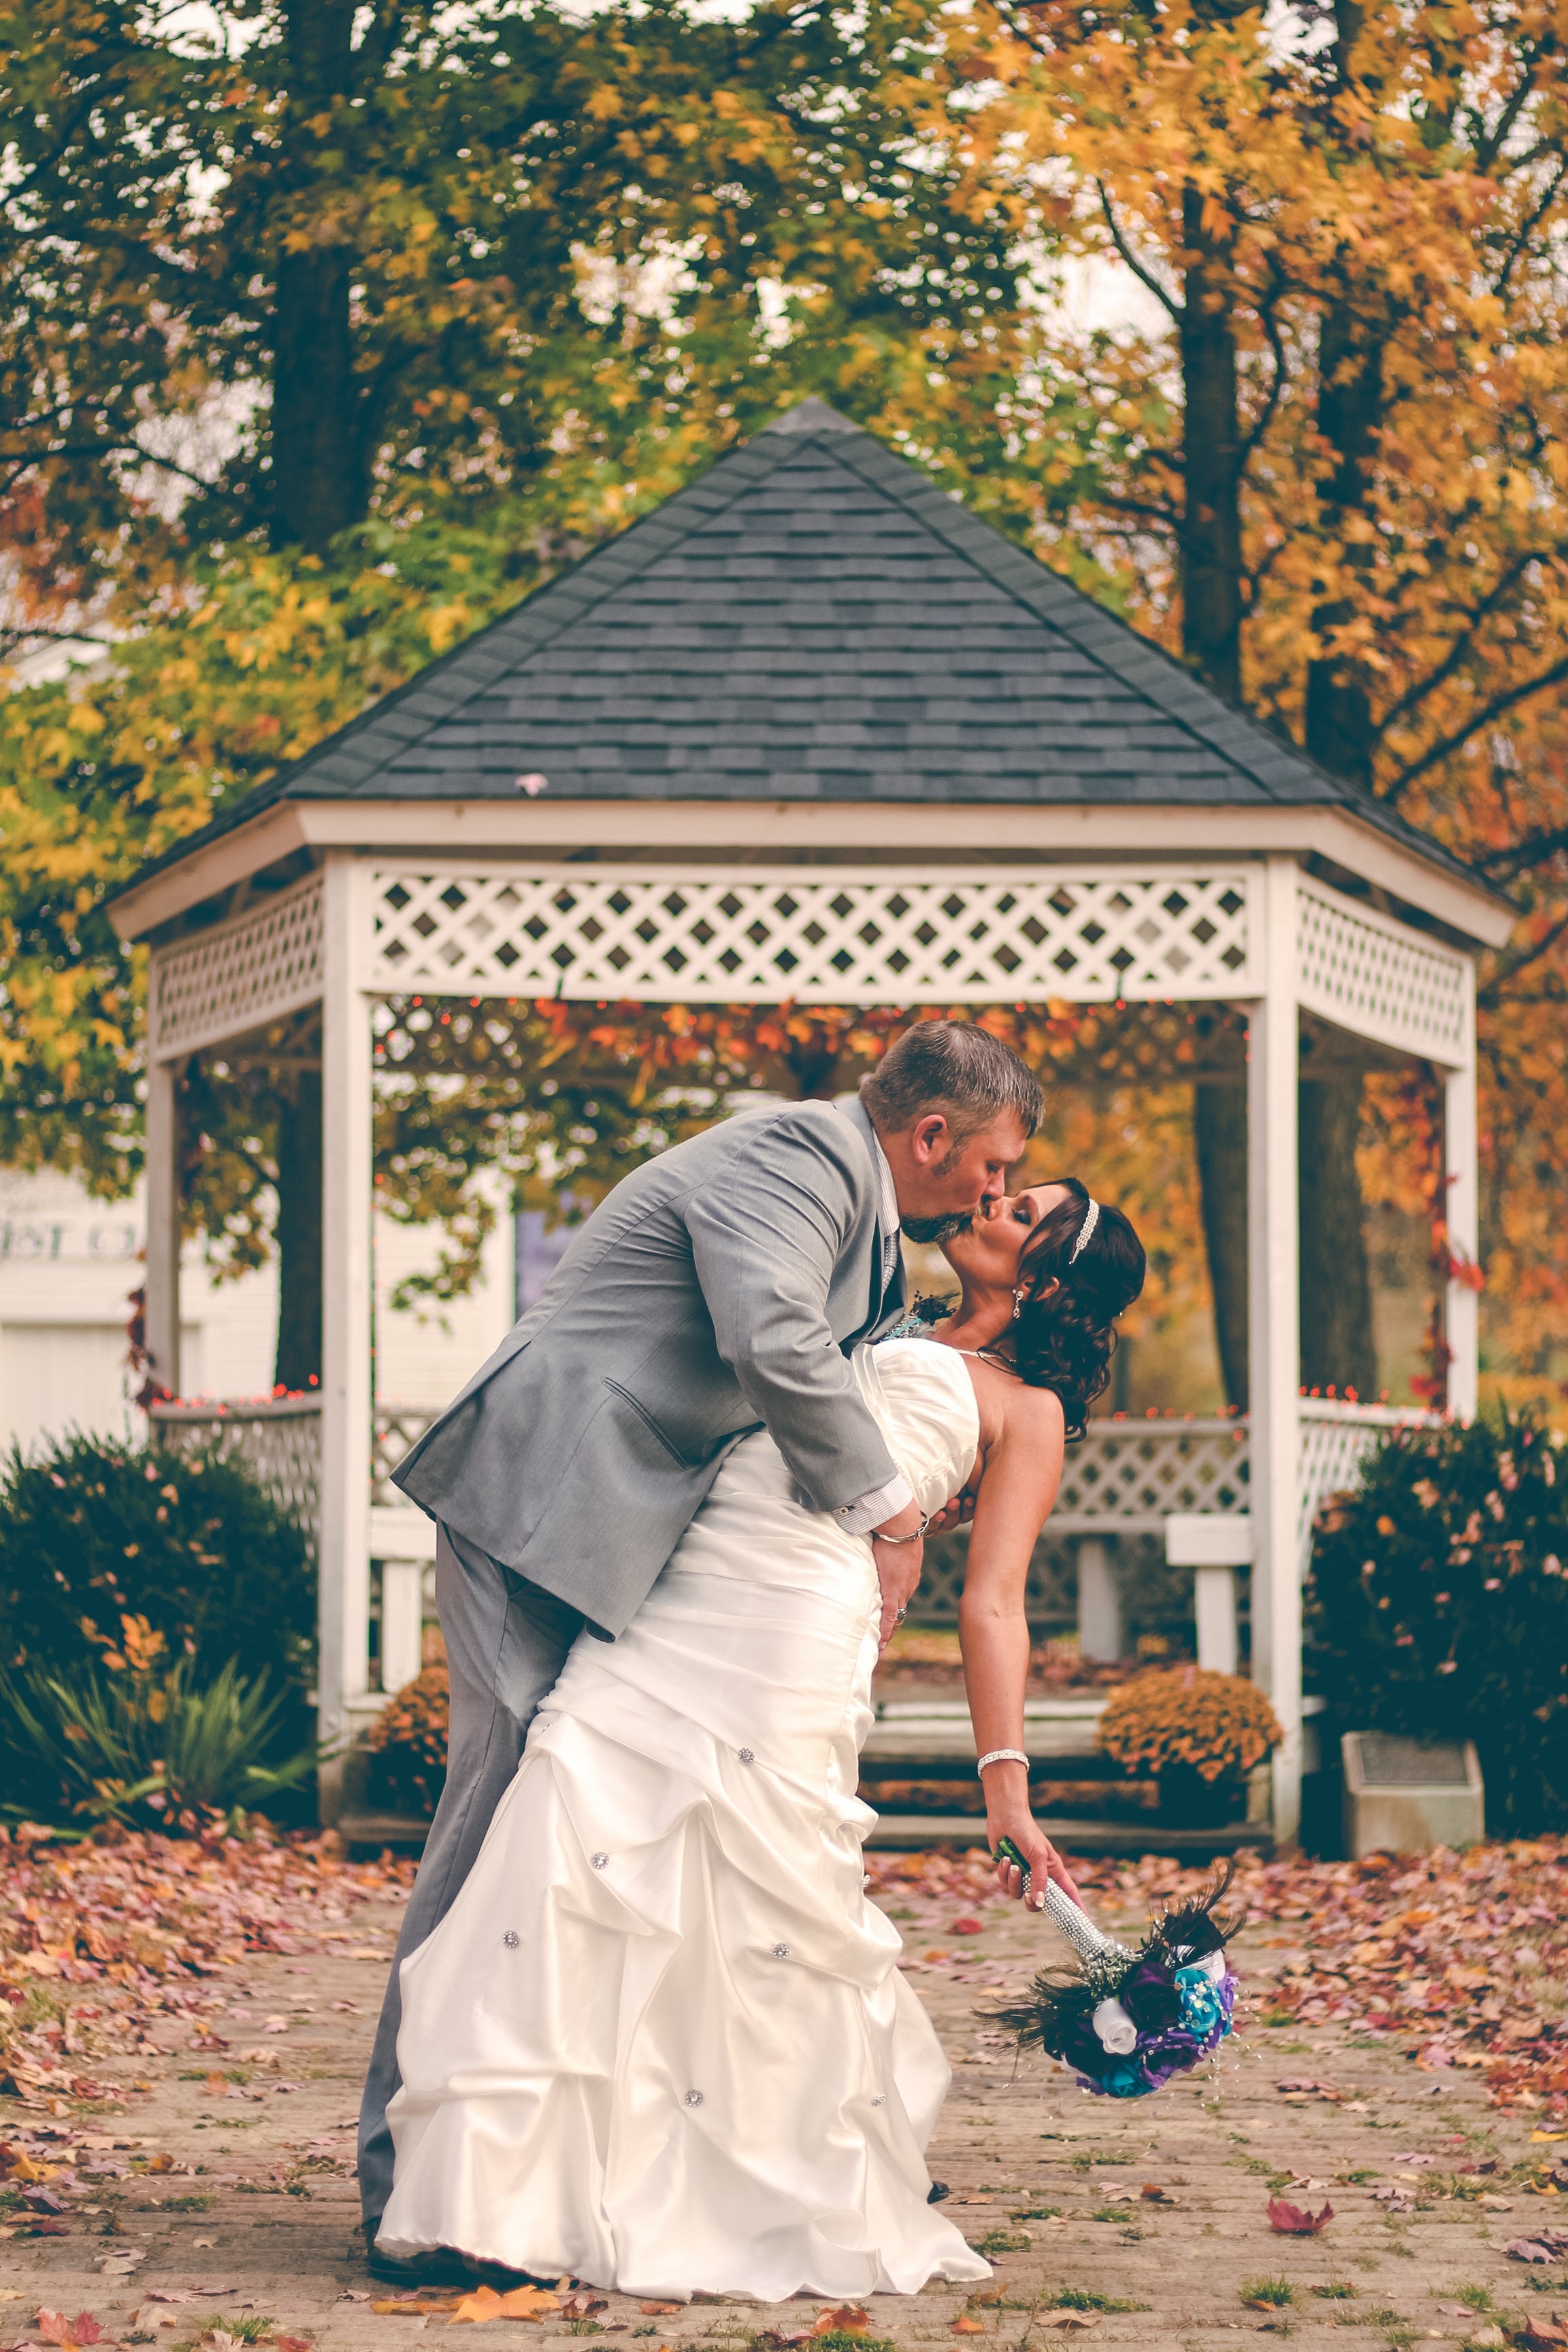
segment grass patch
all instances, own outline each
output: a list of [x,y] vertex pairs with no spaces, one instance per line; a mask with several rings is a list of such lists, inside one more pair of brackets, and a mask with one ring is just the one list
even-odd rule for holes
[[204,2211],[211,2208],[216,2200],[214,2197],[203,2194],[189,2194],[164,2199],[162,2203],[162,2210],[166,2212],[190,2212]]
[[1009,2219],[1016,2223],[1032,2221],[1043,2221],[1061,2218],[1061,2208],[1052,2205],[1038,2205],[1010,2211]]
[[893,2340],[841,2329],[829,2331],[813,2339],[814,2352],[897,2352]]
[[1131,2153],[1119,2151],[1107,2154],[1087,2153],[1075,2154],[1069,2158],[1070,2168],[1076,2171],[1083,2172],[1104,2168],[1131,2167],[1136,2160]]
[[979,2252],[989,2258],[1000,2254],[1026,2252],[1032,2247],[1032,2239],[1027,2231],[1013,2231],[993,2229],[985,2233],[979,2241],[971,2242]]
[[1238,2289],[1239,2298],[1244,2305],[1268,2305],[1279,2309],[1290,2305],[1295,2301],[1295,2290],[1291,2283],[1281,2275],[1265,2275],[1242,2283]]
[[1310,2293],[1315,2297],[1326,2300],[1340,2300],[1355,2299],[1358,2292],[1353,2284],[1348,2281],[1334,2281],[1310,2286]]
[[1494,2308],[1492,2297],[1489,2289],[1482,2284],[1461,2284],[1454,2289],[1450,2299],[1461,2303],[1475,2313],[1490,2313]]
[[1133,2300],[1112,2297],[1092,2290],[1070,2287],[1063,2287],[1048,2297],[1048,2308],[1113,2314],[1141,2312],[1153,2307]]
[[1360,2185],[1377,2180],[1381,2176],[1380,2168],[1360,2168],[1338,2177],[1347,2185]]
[[231,2316],[214,2314],[198,2322],[192,2322],[195,2333],[171,2347],[171,2352],[197,2352],[204,2336],[210,2332],[223,2332],[247,2346],[256,2345],[271,2332],[276,2323],[271,2316],[248,2312]]
[[1102,2206],[1095,2210],[1089,2218],[1096,2221],[1126,2224],[1131,2221],[1137,2210],[1130,2205],[1118,2204]]

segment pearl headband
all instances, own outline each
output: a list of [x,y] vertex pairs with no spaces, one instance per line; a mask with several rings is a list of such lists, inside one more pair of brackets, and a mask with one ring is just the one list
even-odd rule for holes
[[1088,1203],[1086,1214],[1068,1261],[1069,1266],[1077,1261],[1091,1237],[1097,1226],[1100,1213],[1100,1203],[1090,1197]]

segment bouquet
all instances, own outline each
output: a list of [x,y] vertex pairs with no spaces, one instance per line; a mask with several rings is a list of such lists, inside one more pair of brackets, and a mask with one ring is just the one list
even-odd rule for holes
[[[1123,2099],[1149,2095],[1209,2055],[1230,2032],[1238,1980],[1227,1967],[1225,1946],[1240,1923],[1216,1911],[1233,1874],[1228,1864],[1204,1897],[1171,1909],[1157,1920],[1136,1952],[1098,1930],[1085,1912],[1051,1881],[1045,1887],[1045,1909],[1079,1954],[1079,1966],[1040,1971],[1026,2000],[994,2012],[996,2021],[1016,2033],[1020,2049],[1040,2048],[1073,2071],[1083,2088]],[[1028,1868],[1010,1839],[1003,1839],[996,1855]]]

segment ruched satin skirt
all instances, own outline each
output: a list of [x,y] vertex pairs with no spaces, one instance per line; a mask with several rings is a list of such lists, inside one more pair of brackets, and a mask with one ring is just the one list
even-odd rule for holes
[[923,2152],[950,2080],[931,2021],[897,1969],[898,1933],[863,1894],[860,1840],[872,1817],[856,1796],[858,1747],[870,1722],[878,1591],[869,1546],[801,1507],[773,1442],[763,1433],[741,1444],[630,1630],[614,1643],[581,1638],[531,1730],[522,1762],[458,1902],[402,1969],[401,2089],[389,2108],[397,2171],[377,2243],[397,2253],[444,2246],[551,2279],[561,2274],[650,2297],[726,2291],[775,2302],[801,2289],[846,2298],[990,2274],[928,2194]]

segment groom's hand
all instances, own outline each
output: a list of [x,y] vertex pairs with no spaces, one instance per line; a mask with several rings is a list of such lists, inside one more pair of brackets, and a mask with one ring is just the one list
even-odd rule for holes
[[881,1597],[879,1649],[883,1651],[904,1615],[920,1581],[924,1545],[920,1541],[886,1542],[879,1538],[912,1536],[920,1529],[921,1516],[918,1506],[912,1503],[872,1532],[873,1549]]

